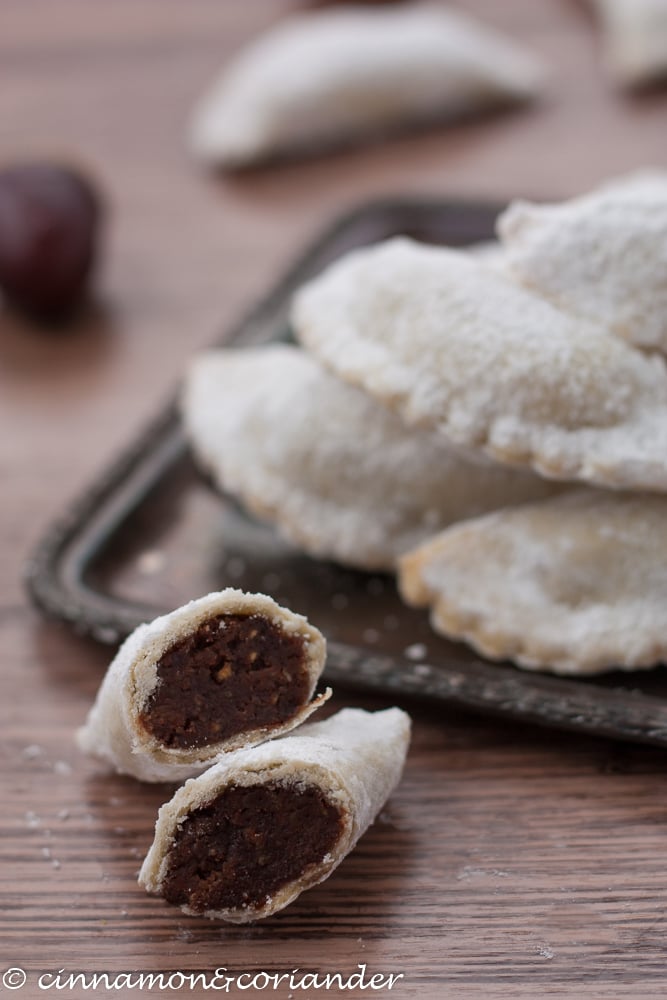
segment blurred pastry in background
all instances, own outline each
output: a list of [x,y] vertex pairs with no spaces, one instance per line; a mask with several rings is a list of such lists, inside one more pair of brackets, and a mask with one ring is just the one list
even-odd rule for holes
[[221,489],[239,498],[254,514],[277,524],[286,537],[311,555],[370,570],[393,570],[398,556],[452,522],[510,504],[548,496],[563,488],[525,471],[511,469],[466,456],[433,433],[405,426],[397,415],[365,393],[336,379],[303,351],[285,344],[250,350],[206,352],[193,360],[186,381],[183,404],[185,424],[196,455]]
[[190,143],[194,155],[209,165],[237,168],[295,153],[305,153],[364,140],[408,126],[450,119],[530,100],[541,91],[545,75],[542,65],[531,53],[493,29],[452,10],[425,5],[392,5],[375,9],[361,6],[297,13],[255,41],[237,56],[198,103],[191,122]]
[[609,72],[616,82],[627,88],[635,88],[650,85],[660,81],[667,81],[667,0],[592,0],[599,17],[603,32],[605,61]]
[[355,6],[378,6],[411,2],[411,0],[301,0],[297,0],[297,5],[303,7],[312,8],[350,5]]
[[463,639],[485,656],[495,660],[509,659],[525,668],[574,675],[594,674],[613,669],[632,670],[654,666],[667,659],[667,566],[662,545],[667,543],[667,505],[661,496],[629,495],[578,489],[566,495],[497,512],[453,526],[401,559],[399,583],[403,598],[412,605],[430,606],[433,630],[452,639]]
[[606,184],[587,194],[561,203],[540,205],[521,200],[511,204],[498,220],[497,230],[505,249],[505,268],[525,285],[574,315],[603,324],[635,346],[667,352],[667,171],[645,170]]

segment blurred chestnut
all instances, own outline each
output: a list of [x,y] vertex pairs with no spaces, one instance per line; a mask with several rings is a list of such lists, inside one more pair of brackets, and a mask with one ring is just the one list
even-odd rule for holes
[[58,320],[65,318],[82,299],[95,260],[101,211],[100,199],[92,184],[82,173],[66,167],[47,163],[25,163],[0,170],[0,288],[11,304],[41,319]]

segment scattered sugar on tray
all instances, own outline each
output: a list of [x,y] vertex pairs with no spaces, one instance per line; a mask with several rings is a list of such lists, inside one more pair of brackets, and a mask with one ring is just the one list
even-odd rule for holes
[[34,829],[40,827],[41,823],[40,817],[32,810],[27,810],[24,815],[27,828]]
[[262,579],[262,585],[268,594],[276,590],[280,587],[282,581],[279,574],[271,572],[265,575]]
[[404,649],[404,655],[409,659],[415,661],[423,660],[428,655],[428,647],[422,643],[414,643]]
[[91,634],[94,639],[101,643],[109,645],[117,643],[120,638],[120,634],[116,628],[109,626],[95,626],[92,631]]
[[137,559],[136,565],[138,572],[144,575],[153,575],[161,571],[165,568],[167,560],[165,554],[160,550],[154,549],[144,551]]
[[225,565],[225,569],[229,577],[233,579],[238,579],[242,577],[246,571],[246,563],[244,559],[237,556],[235,556],[228,559]]
[[373,628],[368,628],[363,631],[362,637],[364,642],[370,644],[376,644],[380,637],[379,631]]
[[420,677],[427,677],[432,673],[433,669],[429,664],[423,663],[417,663],[414,668],[414,674]]
[[22,757],[29,761],[43,755],[43,748],[37,744],[31,744],[23,748],[21,752]]
[[62,760],[58,760],[53,764],[53,768],[54,772],[58,774],[64,776],[69,776],[72,772],[72,766],[66,761]]
[[347,595],[343,593],[336,593],[332,595],[331,601],[331,605],[334,610],[343,610],[347,608],[349,604],[349,599]]
[[387,630],[392,631],[399,629],[400,622],[397,616],[391,614],[384,617],[384,626]]

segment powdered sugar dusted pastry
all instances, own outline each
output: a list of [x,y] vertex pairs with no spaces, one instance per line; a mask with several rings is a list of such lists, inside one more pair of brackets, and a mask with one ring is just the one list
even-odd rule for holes
[[400,590],[410,605],[431,605],[433,629],[449,637],[463,639],[491,659],[510,659],[524,667],[564,674],[593,674],[616,668],[630,670],[652,666],[667,659],[667,564],[663,555],[667,544],[667,500],[658,496],[618,494],[589,490],[501,511],[456,525],[404,557],[400,565]]
[[605,324],[616,333],[635,345],[667,352],[667,171],[644,171],[608,184],[589,194],[560,204],[538,205],[522,201],[514,202],[499,219],[498,230],[506,250],[507,267],[520,281],[575,315]]
[[310,715],[330,695],[329,691],[310,702],[325,659],[325,642],[321,634],[301,616],[284,609],[267,596],[229,589],[200,598],[135,630],[123,644],[109,668],[84,727],[77,734],[82,750],[111,762],[118,771],[149,781],[176,781],[200,773],[221,753],[258,743],[292,729]]
[[480,448],[499,462],[530,465],[547,477],[584,480],[607,486],[667,491],[667,370],[662,358],[641,353],[600,327],[569,315],[500,274],[461,253],[398,239],[348,254],[299,291],[293,307],[293,324],[302,342],[343,379],[359,385],[398,411],[409,423],[435,429],[460,446]]
[[530,98],[541,88],[542,69],[533,57],[495,31],[447,9],[411,6],[381,9],[355,8],[300,14],[280,24],[244,50],[213,85],[194,112],[190,143],[195,154],[207,162],[237,167],[290,151],[365,138],[369,133],[385,131],[407,123],[457,115]]
[[397,556],[449,523],[502,506],[552,494],[557,487],[531,474],[468,458],[434,434],[405,426],[393,412],[356,388],[347,385],[320,367],[315,360],[294,346],[278,345],[254,350],[208,352],[193,360],[186,383],[183,404],[184,418],[196,453],[222,488],[238,496],[255,513],[276,522],[286,536],[309,553],[366,569],[393,569]]
[[189,781],[160,809],[154,840],[140,872],[139,883],[189,913],[240,923],[253,922],[284,908],[304,890],[328,878],[372,822],[401,777],[409,740],[411,722],[405,712],[395,708],[375,713],[348,708],[325,721],[304,726],[290,736],[248,750],[233,752],[198,778]]
[[663,0],[592,0],[601,19],[604,35],[606,63],[612,76],[622,85],[636,87],[667,77],[667,3]]

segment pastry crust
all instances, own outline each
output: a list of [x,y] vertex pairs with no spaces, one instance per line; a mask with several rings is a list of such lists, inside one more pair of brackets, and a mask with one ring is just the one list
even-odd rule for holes
[[315,360],[294,346],[276,345],[255,350],[206,352],[195,359],[190,368],[183,397],[183,418],[196,454],[221,489],[238,496],[253,513],[278,524],[284,535],[313,556],[330,558],[358,568],[393,570],[397,556],[448,524],[496,508],[553,494],[559,488],[529,473],[469,458],[433,433],[407,427],[392,411],[322,369]]
[[[207,911],[200,915],[237,923],[247,923],[266,917],[286,906],[304,890],[324,880],[340,863],[371,824],[400,779],[410,737],[410,717],[397,707],[372,714],[359,709],[344,709],[325,721],[304,726],[290,736],[228,755],[198,778],[188,781],[159,811],[154,840],[140,871],[139,881],[150,893],[162,894],[169,869],[170,853],[177,829],[194,810],[206,806],[226,788],[267,784],[316,789],[341,812],[343,821],[339,837],[330,852],[268,898],[245,906]],[[186,904],[182,911],[194,913]]]
[[485,656],[497,660],[510,659],[524,668],[574,675],[595,674],[614,669],[632,670],[651,667],[667,658],[667,565],[663,556],[667,542],[667,501],[662,497],[577,490],[567,495],[498,512],[451,527],[400,560],[399,589],[410,605],[430,606],[433,629],[449,638],[463,639]]
[[[228,588],[221,592],[211,593],[149,623],[141,625],[127,638],[109,667],[85,724],[76,735],[82,751],[110,762],[118,771],[146,781],[179,781],[202,772],[222,753],[253,745],[291,730],[314,712],[331,694],[330,690],[309,702],[325,663],[326,647],[324,636],[303,617],[281,607],[269,597]],[[290,719],[281,724],[255,727],[218,742],[204,746],[184,748],[167,745],[146,729],[141,720],[141,715],[159,683],[157,665],[163,655],[185,637],[192,635],[202,624],[220,615],[260,616],[276,626],[285,634],[302,637],[308,681],[308,697]]]
[[362,7],[294,15],[251,44],[223,72],[195,108],[189,142],[195,155],[203,161],[229,167],[240,167],[292,151],[301,151],[354,141],[404,125],[457,116],[533,97],[541,89],[544,73],[537,59],[497,32],[450,10],[409,5],[404,8],[368,10]]
[[532,466],[541,475],[557,479],[581,480],[614,488],[667,491],[667,369],[662,358],[638,352],[600,326],[574,318],[490,268],[457,251],[423,246],[403,238],[350,253],[298,292],[293,306],[293,326],[304,345],[342,378],[361,387],[398,412],[409,423],[438,431],[459,446],[479,449],[501,463]]
[[506,251],[506,266],[518,280],[572,314],[607,326],[615,333],[634,345],[667,353],[667,171],[641,171],[605,185],[586,195],[558,204],[538,205],[523,201],[513,202],[498,220],[498,231]]

